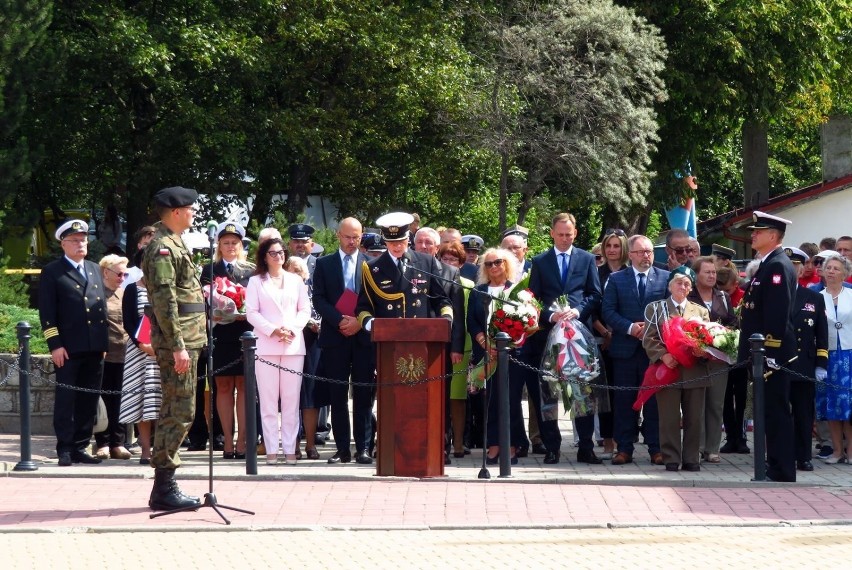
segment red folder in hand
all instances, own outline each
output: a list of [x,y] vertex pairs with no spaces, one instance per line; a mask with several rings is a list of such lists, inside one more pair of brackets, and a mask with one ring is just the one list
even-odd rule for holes
[[346,288],[334,306],[342,315],[355,317],[355,309],[358,297],[356,293],[350,289]]
[[150,320],[148,316],[143,314],[142,318],[138,327],[135,334],[135,339],[141,344],[151,344],[151,324]]

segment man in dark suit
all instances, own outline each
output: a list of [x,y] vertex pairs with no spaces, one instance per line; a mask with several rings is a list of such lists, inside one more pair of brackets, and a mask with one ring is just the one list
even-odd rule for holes
[[[632,267],[611,274],[603,294],[602,313],[604,320],[613,330],[609,351],[613,361],[613,386],[639,388],[650,360],[641,345],[644,334],[644,309],[648,303],[662,299],[668,295],[667,284],[669,272],[653,266],[653,244],[646,236],[635,235],[628,238],[628,255]],[[633,462],[634,442],[637,436],[638,413],[631,408],[638,394],[632,390],[618,390],[613,393],[614,435],[618,451],[612,460],[614,466]],[[659,440],[659,422],[656,399],[653,395],[643,406],[643,432],[652,463],[662,465],[663,461]]]
[[[798,284],[793,303],[793,326],[797,338],[796,353],[797,358],[790,365],[791,369],[809,378],[825,379],[827,375],[828,347],[828,328],[824,296]],[[791,380],[790,397],[793,419],[796,468],[803,471],[812,471],[812,433],[815,416],[815,383],[794,376]],[[797,248],[783,248],[797,272],[797,281],[804,272],[804,264],[809,258],[805,252]]]
[[759,254],[761,262],[751,281],[747,286],[742,300],[741,331],[738,361],[745,361],[751,356],[750,335],[759,334],[765,337],[766,366],[772,373],[765,382],[765,414],[767,461],[766,476],[775,481],[796,482],[795,452],[792,443],[794,434],[792,414],[790,408],[790,376],[777,367],[788,366],[796,351],[796,338],[792,326],[793,304],[797,282],[796,273],[789,259],[783,252],[782,242],[788,220],[755,210],[753,216],[751,247]]
[[[320,348],[324,375],[340,382],[327,386],[331,401],[332,427],[337,450],[328,463],[347,463],[351,461],[350,437],[354,433],[356,451],[355,460],[360,464],[372,464],[372,458],[368,450],[372,432],[371,418],[375,387],[362,385],[374,383],[374,359],[369,336],[355,317],[355,304],[362,285],[362,267],[368,258],[357,250],[361,240],[362,225],[356,218],[342,219],[337,231],[339,250],[335,253],[317,259],[313,280],[313,305],[323,319],[318,341]],[[353,405],[352,430],[350,430],[348,401],[350,376],[353,383]]]
[[[553,325],[563,319],[578,319],[591,327],[589,319],[600,306],[601,288],[594,256],[572,245],[577,234],[575,217],[567,213],[559,213],[552,220],[550,233],[554,246],[532,259],[529,288],[542,305],[540,320],[542,330],[531,336],[521,349],[521,357],[525,362],[538,368],[544,351],[548,334]],[[542,440],[547,450],[544,460],[546,464],[559,463],[561,440],[557,420],[543,420],[540,411],[540,381],[537,372],[525,371],[525,383],[530,400],[536,404],[535,411]],[[594,453],[594,414],[576,418],[579,440],[578,462],[600,465],[601,461]],[[562,294],[567,297],[570,307],[566,311],[553,312],[548,309]]]
[[[88,226],[83,220],[69,220],[56,229],[55,236],[60,243],[65,256],[46,265],[41,271],[39,291],[39,313],[44,336],[50,350],[58,384],[84,389],[101,390],[104,354],[108,347],[108,331],[104,290],[101,271],[97,264],[86,260]],[[53,421],[57,442],[56,448],[60,466],[69,466],[73,463],[101,463],[100,459],[91,456],[87,451],[92,434],[98,402],[98,394],[56,386]]]

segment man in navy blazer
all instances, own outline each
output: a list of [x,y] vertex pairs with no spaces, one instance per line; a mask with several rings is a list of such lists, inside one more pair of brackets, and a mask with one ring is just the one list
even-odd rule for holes
[[[362,329],[354,313],[354,301],[360,291],[362,265],[369,259],[358,249],[362,232],[361,222],[354,218],[346,218],[340,222],[337,233],[339,248],[336,254],[325,255],[317,260],[313,276],[313,306],[323,319],[318,341],[325,376],[340,381],[328,387],[331,401],[332,429],[337,450],[328,463],[346,463],[351,461],[350,436],[354,436],[357,462],[361,464],[373,463],[368,448],[372,433],[372,411],[375,387],[357,385],[353,387],[353,403],[352,430],[350,430],[348,400],[350,376],[356,384],[375,383],[373,351],[368,333]],[[346,307],[337,305],[347,288],[351,290],[345,294],[352,297],[352,313],[340,313]]]
[[[669,272],[653,266],[653,243],[644,235],[633,235],[628,240],[629,259],[632,267],[611,274],[603,294],[602,312],[605,322],[614,329],[609,351],[613,361],[613,386],[639,387],[649,364],[648,356],[642,346],[644,331],[644,309],[648,303],[665,298],[668,294],[667,283]],[[638,413],[631,408],[638,394],[632,390],[618,390],[613,394],[614,434],[618,451],[611,462],[615,465],[622,465],[633,461],[634,442],[637,436]],[[662,464],[662,456],[659,443],[659,425],[656,398],[652,396],[643,407],[643,434],[653,464]]]
[[[530,289],[543,306],[540,316],[541,330],[530,337],[522,348],[521,355],[526,363],[539,368],[548,334],[554,323],[565,318],[578,318],[590,326],[589,318],[599,307],[601,300],[601,288],[596,264],[593,254],[572,246],[577,233],[575,216],[567,213],[560,213],[553,217],[550,232],[554,246],[531,260]],[[529,397],[535,404],[535,411],[543,443],[547,450],[544,460],[546,464],[559,463],[561,439],[556,420],[543,421],[541,416],[539,375],[531,371],[525,371],[525,381]],[[594,415],[575,418],[580,442],[577,461],[592,464],[600,464],[601,460],[596,457],[593,449]],[[561,295],[566,295],[571,308],[565,311],[553,312],[549,310],[550,305]]]
[[[41,272],[39,295],[39,311],[42,328],[55,367],[56,381],[62,385],[100,391],[102,379],[104,354],[108,346],[108,329],[102,273],[98,265],[86,259],[88,226],[83,220],[68,220],[56,230],[55,237],[60,242],[64,256],[46,265]],[[98,402],[98,393],[77,390],[56,386],[53,423],[57,441],[56,449],[60,466],[69,466],[73,463],[100,463],[100,459],[91,456],[87,451],[92,434]]]

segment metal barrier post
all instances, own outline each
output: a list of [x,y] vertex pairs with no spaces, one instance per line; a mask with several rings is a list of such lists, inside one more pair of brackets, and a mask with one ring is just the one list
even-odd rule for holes
[[498,356],[497,361],[497,372],[498,422],[498,442],[500,447],[499,462],[500,478],[506,478],[511,477],[510,428],[509,395],[509,345],[511,338],[507,333],[501,332],[496,335],[496,344]]
[[766,481],[765,450],[765,391],[764,364],[765,350],[764,346],[765,338],[759,334],[753,334],[749,339],[751,346],[753,388],[754,438],[754,481]]
[[257,336],[252,331],[246,331],[241,336],[243,354],[245,393],[245,404],[246,458],[246,474],[257,475],[257,428],[256,409],[257,395],[255,365]]
[[31,419],[30,364],[31,358],[29,345],[31,325],[26,320],[16,324],[17,334],[19,342],[19,376],[20,418],[21,460],[14,466],[13,471],[36,471],[38,468],[32,460],[31,441]]

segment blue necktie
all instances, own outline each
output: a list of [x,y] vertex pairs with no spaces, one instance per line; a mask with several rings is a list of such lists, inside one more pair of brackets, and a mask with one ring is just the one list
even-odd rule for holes
[[81,275],[85,281],[89,281],[86,274],[85,267],[83,263],[78,264],[78,271]]
[[645,294],[646,290],[646,286],[645,279],[646,277],[644,273],[639,273],[638,291],[639,295],[640,302],[644,303]]
[[564,290],[567,281],[568,271],[569,258],[567,253],[561,253],[560,255],[562,259],[561,280],[561,284]]
[[354,281],[354,271],[352,259],[351,255],[345,255],[344,260],[344,273],[345,287],[353,291],[355,290]]

